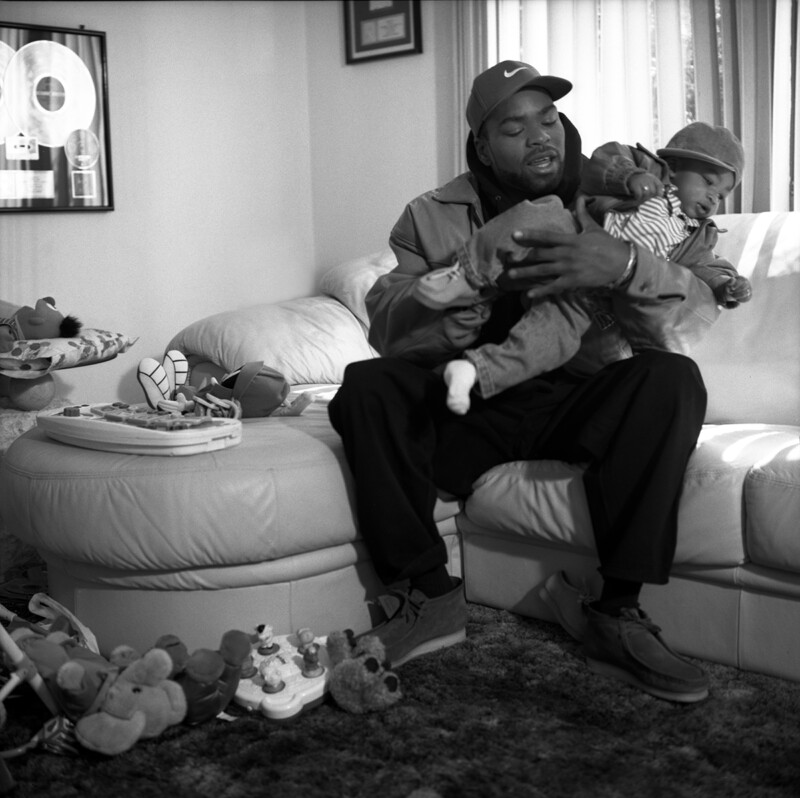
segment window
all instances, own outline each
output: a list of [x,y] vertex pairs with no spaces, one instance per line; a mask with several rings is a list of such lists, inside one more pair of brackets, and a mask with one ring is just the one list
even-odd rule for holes
[[483,68],[504,59],[525,60],[542,72],[571,79],[575,89],[558,103],[582,133],[584,153],[611,139],[656,149],[665,145],[673,133],[689,122],[698,120],[727,126],[742,140],[747,164],[741,185],[726,202],[726,212],[799,210],[797,172],[800,161],[800,109],[798,101],[798,0],[487,0],[483,3],[466,3],[462,18],[462,34],[483,41],[479,55],[462,50],[465,99],[472,79]]

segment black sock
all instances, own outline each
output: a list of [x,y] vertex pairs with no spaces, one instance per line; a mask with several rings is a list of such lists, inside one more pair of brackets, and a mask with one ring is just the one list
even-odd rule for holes
[[453,582],[445,566],[440,566],[410,579],[410,586],[421,591],[429,598],[435,598],[443,595],[453,590]]
[[600,599],[593,604],[595,610],[611,615],[618,615],[623,608],[638,608],[638,600],[640,591],[643,583],[611,578],[604,581]]

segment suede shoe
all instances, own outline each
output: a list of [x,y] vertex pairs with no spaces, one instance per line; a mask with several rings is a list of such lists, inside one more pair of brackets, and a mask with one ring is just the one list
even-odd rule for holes
[[394,591],[378,599],[387,617],[386,621],[365,634],[377,636],[384,644],[387,660],[395,668],[419,656],[453,645],[466,639],[466,603],[462,579],[453,579],[456,585],[452,591],[432,599],[417,589]]
[[589,666],[594,672],[622,680],[656,697],[682,703],[691,703],[703,700],[708,696],[708,679],[704,671],[672,650],[660,636],[659,629],[640,608],[623,608],[619,617],[603,614],[588,606],[586,610],[588,622],[584,639],[584,650]]
[[578,642],[582,642],[585,636],[587,624],[587,606],[595,599],[584,589],[582,590],[572,584],[563,570],[551,574],[539,590],[539,596],[552,612],[561,626]]

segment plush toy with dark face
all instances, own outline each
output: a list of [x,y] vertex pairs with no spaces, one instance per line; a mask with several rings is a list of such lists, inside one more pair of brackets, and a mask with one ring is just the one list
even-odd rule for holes
[[402,698],[398,676],[390,670],[391,666],[386,660],[384,645],[377,636],[368,634],[357,638],[349,628],[343,631],[333,631],[327,637],[326,645],[331,665],[331,672],[328,686],[331,694],[338,705],[351,713],[360,714],[388,708]]
[[10,351],[17,340],[36,340],[77,336],[83,324],[74,316],[63,314],[57,310],[55,300],[51,297],[45,297],[36,301],[34,306],[22,306],[9,318],[0,318],[0,352]]

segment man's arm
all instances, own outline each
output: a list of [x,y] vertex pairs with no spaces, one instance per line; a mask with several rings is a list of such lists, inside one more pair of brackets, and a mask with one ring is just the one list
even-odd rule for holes
[[644,348],[656,348],[688,355],[717,319],[720,311],[711,288],[688,268],[655,255],[643,247],[637,247],[637,264],[632,278],[626,286],[612,292],[612,302],[615,314],[626,338],[634,350]]
[[630,248],[627,243],[614,238],[592,219],[587,210],[585,197],[579,197],[576,206],[576,217],[581,231],[576,234],[528,229],[516,231],[511,235],[520,248],[506,259],[508,269],[497,281],[502,289],[524,291],[534,300],[575,289],[606,287],[618,280],[626,270],[630,256]]
[[[653,196],[656,190],[668,180],[669,172],[665,162],[640,147],[632,147],[612,141],[598,147],[584,163],[581,178],[581,190],[588,195],[612,195],[616,197],[632,197],[640,202]],[[652,190],[648,193],[642,193],[642,189],[646,185]]]
[[414,286],[418,278],[430,270],[422,258],[392,244],[398,259],[398,266],[392,271],[380,277],[369,291],[365,301],[370,320],[369,343],[383,356],[401,357],[423,365],[435,366],[458,352],[443,331],[445,311],[429,309],[413,297]]
[[477,332],[487,316],[468,308],[429,309],[414,296],[415,286],[420,277],[433,270],[451,265],[457,248],[470,234],[467,210],[463,205],[452,205],[429,201],[426,194],[408,205],[390,234],[390,245],[399,263],[393,271],[380,277],[367,294],[366,305],[370,320],[369,342],[381,355],[404,358],[424,366],[433,367],[455,357],[477,337]]
[[[685,353],[705,332],[718,317],[719,311],[710,288],[685,267],[654,255],[643,247],[634,247],[609,235],[587,213],[583,199],[579,199],[575,210],[583,232],[574,235],[521,230],[513,235],[516,241],[529,249],[525,262],[520,262],[507,272],[508,280],[503,286],[523,290],[529,287],[528,294],[534,299],[572,289],[606,287],[615,283],[623,276],[634,254],[636,262],[630,278],[612,291],[615,311],[624,333],[633,347],[661,348]],[[543,280],[549,281],[544,285],[534,285]]]

